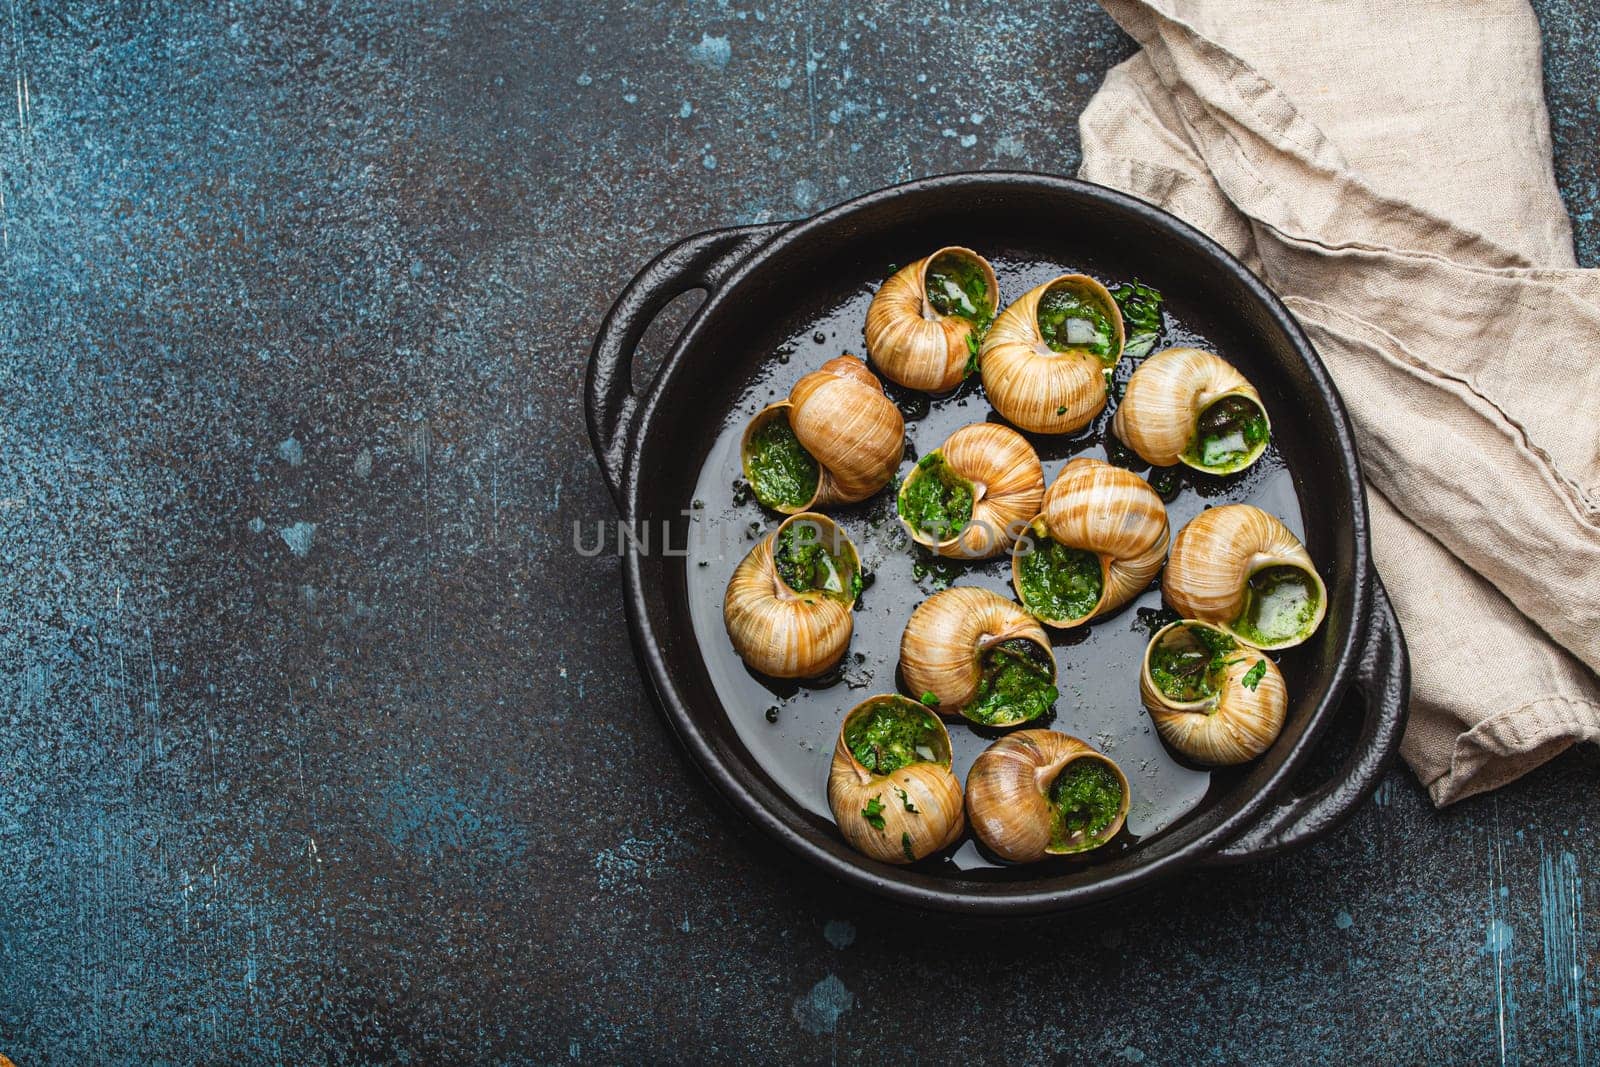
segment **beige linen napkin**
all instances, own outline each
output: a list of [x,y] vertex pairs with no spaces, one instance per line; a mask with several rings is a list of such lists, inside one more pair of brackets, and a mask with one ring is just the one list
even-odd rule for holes
[[1576,269],[1568,221],[1554,181],[1536,19],[1523,0],[1100,0],[1143,50],[1111,72],[1081,118],[1082,176],[1158,203],[1209,233],[1258,271],[1301,321],[1342,391],[1358,434],[1373,513],[1374,556],[1406,633],[1413,660],[1411,720],[1401,751],[1439,806],[1509,782],[1580,740],[1600,739],[1600,387],[1600,271]]

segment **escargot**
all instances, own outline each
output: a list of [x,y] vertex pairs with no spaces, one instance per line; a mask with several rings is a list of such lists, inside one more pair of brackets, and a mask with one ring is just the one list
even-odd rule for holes
[[927,708],[898,694],[873,696],[849,711],[842,724],[830,766],[827,793],[836,823],[851,847],[877,860],[897,864],[912,863],[953,843],[963,830],[962,789],[951,768],[951,744],[944,726]]
[[984,588],[954,587],[935,594],[913,610],[900,642],[900,665],[907,688],[942,714],[959,715],[984,726],[1010,726],[1036,719],[1048,712],[1057,698],[1055,661],[1046,634],[1036,621],[1014,603]]
[[1111,425],[1117,437],[1147,462],[1157,466],[1185,465],[1212,474],[1230,474],[1250,466],[1267,449],[1271,426],[1260,396],[1248,380],[1229,363],[1213,353],[1182,347],[1168,349],[1151,356],[1132,374]]
[[897,497],[897,513],[914,540],[945,557],[972,559],[992,557],[1011,545],[1039,510],[1044,490],[1042,465],[1033,447],[1019,433],[998,424],[976,423],[957,429],[941,446],[921,458],[905,480]]
[[1108,396],[1107,372],[1120,361],[1125,341],[1124,322],[1116,301],[1102,284],[1086,275],[1063,275],[1026,293],[999,315],[982,343],[979,360],[984,390],[992,405],[1007,420],[1027,431],[1054,434],[1073,432],[1088,424],[1104,407]]
[[1147,647],[1140,674],[1140,697],[1163,741],[1184,755],[1203,764],[1218,766],[1242,763],[1258,757],[1278,737],[1285,719],[1288,693],[1280,670],[1267,656],[1242,645],[1218,626],[1195,620],[1180,620],[1158,630]]
[[1006,735],[978,756],[967,777],[967,814],[974,833],[987,848],[1004,859],[1017,863],[1033,862],[1048,856],[1081,853],[1100,847],[1115,837],[1125,822],[1131,800],[1128,780],[1115,762],[1077,738],[1052,730],[1030,729]]
[[786,399],[763,408],[747,423],[741,443],[742,473],[760,503],[786,515],[864,499],[889,484],[904,452],[904,421],[898,408],[885,394],[881,384],[861,360],[849,355],[833,358],[795,383]]
[[1165,599],[1184,617],[1213,623],[1244,644],[1269,651],[1302,644],[1319,626],[1326,612],[1326,588],[1304,546],[1283,523],[1263,510],[1247,504],[1230,504],[1202,511],[1176,535],[1163,581]]
[[1118,609],[1141,592],[1160,571],[1168,543],[1169,526],[1161,497],[1139,476],[1099,460],[1082,458],[1069,461],[1045,494],[1042,513],[1030,523],[1031,534],[1013,550],[1013,585],[1022,604],[1046,625],[1068,629]]
[[869,307],[864,328],[869,359],[887,378],[911,389],[937,393],[952,390],[974,369],[979,345],[999,303],[999,288],[993,269],[984,258],[966,247],[948,246],[901,269],[882,285]]
[[842,657],[853,631],[852,609],[861,589],[859,556],[853,543],[831,519],[819,513],[802,513],[786,518],[772,534],[760,541],[736,567],[725,593],[723,612],[726,631],[739,657],[754,670],[778,678],[809,678],[831,669]]

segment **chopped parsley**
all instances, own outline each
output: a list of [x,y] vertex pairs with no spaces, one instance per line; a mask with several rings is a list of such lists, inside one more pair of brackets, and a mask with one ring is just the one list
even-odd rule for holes
[[1033,642],[1024,638],[1015,638],[1003,642],[988,651],[983,660],[980,679],[975,698],[962,712],[967,718],[985,725],[1010,725],[1039,718],[1049,711],[1059,694],[1052,680],[1052,665],[1048,654]]
[[930,305],[941,315],[961,318],[972,324],[977,333],[986,329],[993,317],[994,308],[987,274],[981,264],[972,254],[963,251],[949,250],[934,258],[925,271],[925,294]]
[[884,807],[879,797],[875,795],[868,802],[861,812],[866,821],[876,829],[881,830],[885,829],[885,820],[882,814]]
[[1226,669],[1238,660],[1228,658],[1238,647],[1235,641],[1225,633],[1200,623],[1173,627],[1149,650],[1149,670],[1152,681],[1168,698],[1188,703],[1209,698],[1217,692]]
[[1073,282],[1061,282],[1044,293],[1037,305],[1036,320],[1043,342],[1057,352],[1084,351],[1096,356],[1105,364],[1114,364],[1119,353],[1115,345],[1115,331],[1108,307],[1103,305],[1096,295],[1086,290],[1081,290]]
[[818,463],[800,443],[793,431],[786,415],[780,411],[752,433],[745,448],[744,471],[757,498],[763,505],[777,509],[797,509],[812,500],[817,493],[820,470]]
[[919,699],[922,704],[929,706],[937,706],[940,702],[938,696],[931,691],[924,691],[921,695]]
[[901,844],[904,855],[908,862],[914,862],[916,858],[908,832],[902,832],[901,839]]
[[[783,528],[773,547],[774,564],[782,580],[797,593],[815,590],[839,600],[853,601],[859,593],[859,580],[854,562],[844,547],[842,535],[836,539],[832,532],[825,533],[819,524],[808,519],[795,520]],[[827,541],[835,541],[831,552]]]
[[871,774],[888,775],[901,768],[919,762],[938,762],[948,765],[949,752],[937,719],[923,707],[900,698],[890,698],[873,703],[848,718],[844,730],[844,740],[855,759]]
[[904,485],[897,499],[897,511],[914,530],[940,541],[948,540],[958,535],[971,519],[974,502],[973,483],[958,475],[946,462],[941,452],[933,451],[922,457]]
[[1266,673],[1266,661],[1262,659],[1257,661],[1253,667],[1241,678],[1241,685],[1254,692]]
[[1116,773],[1099,760],[1077,759],[1068,764],[1051,785],[1048,794],[1052,817],[1051,852],[1064,853],[1084,851],[1103,843],[1103,835],[1116,821],[1121,812],[1123,789]]
[[1040,618],[1065,621],[1081,619],[1091,614],[1099,603],[1103,593],[1103,577],[1100,558],[1092,552],[1059,543],[1045,536],[1039,536],[1032,551],[1018,556],[1018,579],[1024,606]]
[[907,792],[904,788],[895,787],[895,791],[898,795],[902,803],[903,808],[906,812],[914,814],[921,814],[910,800]]

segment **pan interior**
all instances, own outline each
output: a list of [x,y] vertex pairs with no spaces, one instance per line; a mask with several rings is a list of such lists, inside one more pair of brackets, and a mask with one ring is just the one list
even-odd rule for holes
[[[699,729],[747,775],[792,829],[830,847],[838,842],[824,794],[828,762],[843,714],[869,695],[897,690],[898,639],[913,607],[948,585],[983,585],[1011,598],[1008,558],[965,564],[941,560],[912,544],[895,518],[892,491],[830,512],[857,544],[873,580],[863,597],[842,669],[818,683],[782,683],[753,674],[737,659],[723,629],[720,604],[728,578],[743,555],[781,520],[740,490],[739,435],[748,418],[826,360],[846,352],[864,356],[863,323],[873,292],[894,267],[947,243],[970,246],[991,259],[1000,281],[1003,305],[1059,273],[1086,272],[1112,287],[1137,278],[1163,291],[1165,328],[1156,349],[1178,344],[1219,351],[1259,387],[1273,420],[1274,443],[1250,471],[1218,479],[1182,468],[1153,472],[1131,456],[1132,467],[1165,488],[1173,533],[1206,506],[1249,501],[1279,516],[1307,544],[1331,588],[1329,621],[1308,645],[1276,655],[1291,691],[1289,721],[1273,752],[1246,768],[1212,772],[1186,764],[1163,747],[1138,699],[1138,671],[1145,643],[1162,621],[1160,591],[1154,585],[1128,607],[1076,630],[1052,633],[1061,697],[1044,725],[1081,737],[1119,761],[1134,793],[1127,827],[1111,845],[1088,856],[1020,867],[999,865],[968,838],[916,866],[913,876],[952,884],[1000,882],[1071,886],[1131,868],[1142,855],[1167,853],[1232,812],[1302,738],[1326,692],[1328,671],[1348,633],[1350,522],[1337,482],[1344,460],[1328,454],[1332,415],[1309,388],[1291,344],[1249,300],[1200,268],[1195,252],[1158,233],[1108,233],[1116,220],[1061,203],[1031,219],[1029,204],[1002,197],[968,210],[904,210],[867,218],[840,239],[801,242],[762,263],[740,283],[740,299],[724,301],[702,322],[663,387],[659,413],[639,444],[661,460],[645,464],[639,518],[661,523],[687,556],[650,555],[642,563],[650,628]],[[995,420],[976,376],[950,396],[933,399],[889,386],[906,417],[908,445],[900,474],[962,424]],[[1047,484],[1070,457],[1106,458],[1113,403],[1083,433],[1064,437],[1030,437],[1044,462]],[[963,779],[975,756],[1002,734],[950,719],[955,771]],[[1124,383],[1137,363],[1124,359],[1116,379]]]

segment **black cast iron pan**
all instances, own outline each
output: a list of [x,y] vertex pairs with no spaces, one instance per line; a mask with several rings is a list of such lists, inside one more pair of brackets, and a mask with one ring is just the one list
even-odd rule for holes
[[[871,193],[808,220],[715,231],[689,238],[661,254],[630,283],[605,320],[590,359],[586,402],[591,441],[631,539],[622,540],[626,609],[638,660],[661,710],[692,758],[735,807],[801,857],[845,881],[914,905],[977,914],[1021,914],[1083,905],[1191,867],[1264,857],[1328,833],[1370,793],[1395,753],[1404,723],[1408,673],[1403,637],[1369,559],[1367,515],[1357,456],[1343,406],[1313,349],[1281,303],[1248,270],[1200,232],[1150,205],[1100,186],[1037,174],[977,173],[925,179]],[[1260,390],[1273,421],[1273,450],[1247,474],[1224,480],[1184,475],[1168,493],[1173,530],[1206,505],[1248,499],[1276,513],[1301,534],[1329,587],[1328,619],[1311,641],[1280,658],[1292,698],[1284,732],[1263,758],[1241,769],[1207,774],[1162,750],[1137,705],[1138,656],[1161,602],[1156,588],[1124,611],[1055,640],[1064,693],[1051,726],[1084,737],[1119,760],[1133,783],[1135,810],[1120,840],[1086,858],[1021,867],[998,864],[969,841],[909,868],[880,865],[847,848],[819,802],[831,740],[844,711],[872,693],[892,691],[899,631],[914,605],[942,584],[984,584],[1005,592],[1004,562],[944,569],[896,538],[889,495],[833,512],[876,568],[844,669],[818,685],[781,686],[743,671],[720,630],[720,590],[735,563],[773,519],[736,492],[738,430],[751,413],[831,355],[861,351],[864,307],[888,269],[951,243],[976,248],[997,265],[1004,303],[1060,271],[1081,270],[1112,284],[1137,277],[1166,294],[1166,344],[1212,347],[1237,364]],[[932,400],[890,389],[907,415],[908,463],[964,422],[994,418],[975,379],[952,396]],[[631,383],[635,351],[650,322],[675,297],[698,288],[707,294],[648,387],[637,394]],[[1358,718],[1356,744],[1325,783],[1301,795],[1293,788],[1331,724]],[[1050,479],[1071,455],[1104,455],[1108,413],[1079,436],[1034,439]],[[955,724],[957,775],[994,736]]]

